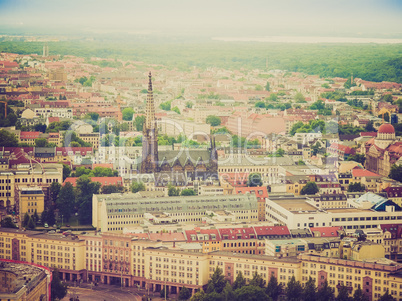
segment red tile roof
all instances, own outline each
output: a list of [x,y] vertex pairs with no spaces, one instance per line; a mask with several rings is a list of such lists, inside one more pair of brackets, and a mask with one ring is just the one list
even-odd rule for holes
[[354,168],[353,170],[352,168],[352,173],[353,177],[381,177],[381,176],[365,169],[358,168]]
[[96,168],[97,167],[109,168],[113,170],[113,164],[111,163],[93,163],[92,165],[92,169]]
[[355,151],[351,148],[347,146],[340,144],[336,143],[332,143],[330,147],[330,148],[339,150],[344,152],[344,154],[353,154],[354,152]]
[[185,235],[182,233],[165,233],[159,232],[161,233],[149,233],[149,239],[155,241],[160,240],[164,242],[185,242],[186,240]]
[[402,197],[402,187],[388,187],[383,190],[386,192],[387,192],[387,196],[390,197]]
[[377,133],[375,132],[361,132],[360,135],[362,137],[377,137]]
[[[252,239],[256,238],[256,234],[254,230],[254,228],[250,227],[246,228],[222,228],[218,230],[220,234],[222,240],[227,240],[246,239]],[[255,237],[250,237],[250,236],[254,236]]]
[[391,237],[392,239],[399,238],[402,236],[402,225],[396,224],[381,224],[380,226],[381,228],[384,232],[387,231],[391,233]]
[[187,230],[185,231],[185,235],[187,239],[187,242],[202,241],[220,241],[221,239],[219,232],[217,229],[202,229],[196,228],[192,230]]
[[79,153],[83,156],[87,155],[87,153],[92,153],[93,150],[92,147],[56,147],[56,156],[58,152],[62,152],[63,157],[64,156],[67,156],[69,152],[74,152],[72,153],[76,154],[76,152],[81,152]]
[[278,235],[290,235],[290,232],[287,226],[254,226],[254,229],[257,235],[259,236]]
[[[101,183],[102,186],[109,185],[121,185],[123,184],[122,177],[92,177],[90,178],[92,182],[97,182]],[[68,182],[72,184],[75,188],[76,184],[76,183],[79,178],[80,177],[69,177],[67,178],[66,178],[63,184],[63,185]]]
[[39,138],[39,136],[41,132],[20,132],[20,139],[35,139]]
[[49,124],[55,122],[59,122],[60,120],[60,118],[58,117],[48,117],[48,120]]
[[323,237],[337,237],[339,236],[338,231],[342,231],[342,227],[338,226],[340,227],[311,227],[310,229],[315,237],[314,232],[319,232],[320,235],[318,236]]
[[258,200],[264,200],[269,197],[268,194],[267,187],[263,186],[258,186],[260,187],[238,187],[234,190],[235,192],[235,194],[239,194],[254,193],[256,196]]

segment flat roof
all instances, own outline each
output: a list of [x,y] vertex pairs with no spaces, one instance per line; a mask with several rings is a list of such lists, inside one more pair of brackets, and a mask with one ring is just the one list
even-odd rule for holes
[[320,210],[307,202],[307,199],[303,198],[304,199],[285,198],[287,199],[279,199],[269,200],[277,204],[287,210],[296,213],[307,213],[304,211],[312,212],[316,212]]

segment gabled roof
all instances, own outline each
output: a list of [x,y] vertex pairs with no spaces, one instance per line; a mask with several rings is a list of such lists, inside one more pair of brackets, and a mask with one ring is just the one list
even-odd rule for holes
[[351,170],[352,172],[353,177],[381,177],[381,176],[377,174],[372,172],[365,169],[358,168],[354,168]]
[[[310,227],[310,229],[314,236],[325,237],[337,237],[339,236],[339,232],[342,231],[342,227],[338,226],[340,227]],[[320,235],[316,235],[316,233],[318,234]]]
[[[246,228],[222,228],[218,230],[223,241],[224,240],[228,240],[247,239],[251,239],[255,238],[256,238],[256,234],[254,230],[254,228],[250,227]],[[250,235],[255,235],[253,236],[255,237],[251,238]]]
[[281,236],[288,235],[290,236],[290,232],[287,226],[254,226],[253,228],[258,236],[262,236],[279,235]]
[[264,199],[269,197],[268,194],[267,187],[263,186],[260,186],[256,187],[238,187],[234,190],[235,194],[239,194],[254,193],[256,196]]
[[187,230],[185,231],[185,235],[187,239],[188,242],[201,241],[220,241],[221,239],[219,232],[217,229],[202,229],[196,228],[192,230]]
[[21,131],[20,134],[20,139],[35,139],[39,138],[39,134],[40,136],[41,132],[25,132]]

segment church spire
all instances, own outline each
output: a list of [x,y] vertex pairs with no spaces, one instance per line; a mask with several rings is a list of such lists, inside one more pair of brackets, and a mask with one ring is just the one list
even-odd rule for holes
[[152,77],[151,72],[149,72],[149,76],[148,91],[146,106],[146,117],[145,128],[148,129],[155,129],[155,107],[153,95],[152,86]]

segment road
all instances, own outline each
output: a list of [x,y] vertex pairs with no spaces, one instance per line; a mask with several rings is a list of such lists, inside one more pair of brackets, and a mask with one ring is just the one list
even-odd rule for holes
[[69,301],[73,296],[78,296],[80,301],[99,301],[103,300],[110,301],[141,301],[141,295],[133,288],[122,288],[115,286],[108,286],[94,287],[93,289],[85,287],[69,287],[66,297],[61,300],[65,301]]
[[[67,295],[61,301],[69,301],[71,297],[78,296],[80,301],[103,301],[101,300],[110,301],[141,301],[142,296],[147,293],[144,289],[140,290],[134,287],[121,287],[113,285],[100,284],[95,287],[91,287],[88,283],[84,283],[79,287],[74,287],[74,285],[69,284],[68,291]],[[160,298],[160,294],[156,292],[155,294],[150,293],[153,301],[164,300],[163,298]]]

